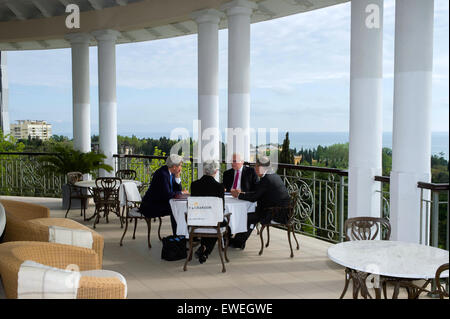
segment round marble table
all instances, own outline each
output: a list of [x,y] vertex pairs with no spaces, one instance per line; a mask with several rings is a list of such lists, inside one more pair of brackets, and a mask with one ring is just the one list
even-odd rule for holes
[[[449,252],[445,250],[429,246],[397,241],[367,240],[343,242],[332,246],[328,249],[328,257],[334,262],[354,271],[363,272],[367,274],[378,275],[387,278],[408,282],[421,279],[428,280],[434,279],[436,271],[442,264],[448,263],[449,259]],[[442,273],[441,278],[448,278],[448,271]],[[364,285],[365,281],[360,283]]]

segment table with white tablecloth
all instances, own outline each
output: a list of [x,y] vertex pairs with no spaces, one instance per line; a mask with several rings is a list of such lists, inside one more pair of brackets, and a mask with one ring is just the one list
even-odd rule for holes
[[[225,196],[225,214],[231,213],[229,226],[232,234],[240,233],[247,231],[247,214],[250,213],[255,212],[256,202],[251,202],[237,199],[230,196]],[[187,199],[172,199],[169,201],[172,211],[173,215],[177,223],[177,235],[183,235],[188,237],[188,230],[185,217],[185,213],[187,212]]]

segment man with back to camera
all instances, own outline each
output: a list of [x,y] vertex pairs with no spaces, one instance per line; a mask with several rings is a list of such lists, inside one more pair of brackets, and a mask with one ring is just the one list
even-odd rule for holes
[[181,179],[181,174],[183,159],[180,155],[172,154],[166,159],[166,164],[155,171],[152,178],[151,183],[147,191],[142,200],[140,210],[145,216],[150,218],[159,217],[170,215],[172,230],[174,235],[176,235],[177,224],[173,216],[169,202],[169,200],[183,194],[188,194],[188,191],[184,190],[182,192]]
[[[191,196],[205,196],[220,197],[224,202],[224,188],[223,184],[216,181],[214,177],[219,169],[219,162],[212,160],[208,160],[203,163],[203,169],[204,175],[199,179],[191,183]],[[204,263],[214,248],[217,238],[202,237],[200,246],[195,253],[195,257],[198,258],[200,263]],[[225,227],[227,224],[226,220],[221,223],[221,227]]]
[[248,231],[243,233],[236,234],[234,239],[231,240],[230,245],[232,247],[244,249],[246,241],[258,222],[265,223],[270,223],[272,217],[271,212],[266,208],[275,207],[286,207],[286,210],[281,211],[281,215],[276,217],[276,221],[282,223],[286,222],[288,214],[288,208],[290,201],[290,196],[280,176],[272,171],[269,158],[265,156],[262,156],[257,159],[255,167],[255,172],[260,178],[260,180],[256,187],[254,192],[245,192],[238,190],[231,190],[232,196],[236,198],[253,202],[257,201],[257,205],[255,213],[248,213],[248,218],[247,227]]

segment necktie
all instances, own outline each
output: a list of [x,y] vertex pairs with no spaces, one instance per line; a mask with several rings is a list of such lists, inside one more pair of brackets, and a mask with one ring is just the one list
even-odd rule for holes
[[237,186],[239,178],[240,171],[238,169],[236,172],[234,183],[233,182],[233,187],[231,188],[236,189],[237,187]]
[[173,175],[170,175],[170,192],[173,192],[173,183],[172,178],[173,180]]

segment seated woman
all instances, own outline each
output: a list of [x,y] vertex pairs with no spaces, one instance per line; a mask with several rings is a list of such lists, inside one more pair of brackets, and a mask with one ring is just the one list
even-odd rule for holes
[[[198,180],[191,183],[191,196],[205,196],[218,197],[224,199],[224,188],[223,184],[216,181],[214,177],[219,169],[219,165],[217,161],[210,160],[203,163],[203,171],[204,175]],[[208,257],[208,256],[214,248],[217,238],[201,238],[201,244],[195,253],[196,258],[198,258],[200,263],[204,263]],[[226,226],[226,222],[222,222],[220,226]]]

